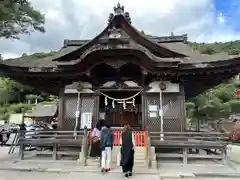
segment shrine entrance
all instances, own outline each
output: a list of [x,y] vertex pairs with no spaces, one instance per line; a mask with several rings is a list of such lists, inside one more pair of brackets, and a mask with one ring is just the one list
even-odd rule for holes
[[[122,127],[125,125],[123,124],[128,124],[135,129],[140,130],[142,127],[142,111],[141,94],[140,92],[124,91],[113,91],[109,92],[105,92],[101,93],[100,98],[100,119],[105,119],[107,123],[108,123],[114,127]],[[128,100],[123,100],[121,99],[126,99]]]

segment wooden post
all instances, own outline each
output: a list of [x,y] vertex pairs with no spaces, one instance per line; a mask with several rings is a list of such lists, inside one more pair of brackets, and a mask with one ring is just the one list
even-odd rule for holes
[[141,121],[142,127],[141,127],[142,129],[148,127],[148,122],[149,124],[147,116],[147,107],[146,98],[146,94],[144,90],[141,92],[141,110],[142,116]]
[[188,149],[187,148],[183,148],[183,164],[187,164],[188,162],[188,160],[187,157],[188,159],[187,154]]
[[145,137],[146,135],[146,148],[147,152],[146,157],[146,163],[148,167],[148,168],[152,168],[152,154],[151,145],[149,131],[148,130],[144,131],[146,132]]
[[58,145],[57,144],[53,144],[53,153],[52,158],[53,160],[57,160],[57,147]]
[[20,160],[23,160],[24,158],[24,154],[25,146],[24,142],[25,138],[25,131],[21,130],[19,132],[19,141],[20,145],[19,154]]
[[85,167],[87,165],[88,151],[88,141],[87,143],[88,139],[88,131],[87,126],[84,126],[84,132],[83,143],[83,147],[82,145],[84,152],[84,162],[83,163]]
[[78,160],[82,165],[87,166],[88,150],[88,131],[87,126],[84,126],[84,131],[82,140],[81,145],[81,152],[79,154],[79,158]]
[[180,88],[180,94],[179,92],[180,100],[180,104],[181,102],[180,107],[180,109],[181,113],[180,111],[181,117],[180,116],[181,123],[181,132],[183,132],[187,130],[187,126],[186,117],[187,119],[186,111],[185,96],[185,92],[184,87],[181,83]]
[[225,145],[224,148],[220,151],[222,151],[222,163],[225,165],[227,162],[227,149]]
[[59,94],[59,106],[58,110],[59,108],[58,119],[58,129],[63,129],[64,121],[63,123],[64,109],[64,103],[65,95],[64,93],[65,87],[63,88],[61,88]]

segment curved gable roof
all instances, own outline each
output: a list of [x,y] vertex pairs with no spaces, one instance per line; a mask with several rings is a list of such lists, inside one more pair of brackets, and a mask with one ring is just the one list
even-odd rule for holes
[[109,30],[117,26],[121,29],[125,31],[129,36],[132,39],[137,43],[148,49],[150,51],[155,55],[159,57],[173,58],[178,57],[176,58],[186,57],[186,55],[182,53],[169,49],[168,48],[163,46],[152,40],[150,40],[154,38],[149,38],[132,26],[123,14],[118,14],[120,15],[115,15],[111,20],[105,29],[94,38],[92,40],[88,41],[81,41],[82,45],[78,48],[61,56],[53,60],[56,61],[67,61],[72,60],[79,57],[79,55],[95,44],[97,40],[98,40],[108,33]]

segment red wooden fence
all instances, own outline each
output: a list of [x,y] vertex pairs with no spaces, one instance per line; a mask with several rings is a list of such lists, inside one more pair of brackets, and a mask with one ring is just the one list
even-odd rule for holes
[[[146,130],[142,131],[133,131],[134,141],[135,139],[135,145],[138,147],[146,147],[146,138],[147,140],[146,134]],[[114,130],[113,135],[114,133],[114,141],[113,145],[116,146],[121,146],[121,137],[122,131],[120,130]],[[92,130],[90,130],[90,144],[92,144]]]

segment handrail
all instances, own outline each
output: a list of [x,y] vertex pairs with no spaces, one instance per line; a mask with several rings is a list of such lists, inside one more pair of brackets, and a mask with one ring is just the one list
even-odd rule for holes
[[[84,130],[85,129],[78,131],[62,131],[48,130],[31,130],[25,131],[29,133],[29,132],[42,133],[61,133],[65,134],[66,133],[70,133],[68,134],[75,132],[83,134]],[[73,134],[72,136],[74,136]]]
[[[169,142],[172,141],[184,141],[195,140],[204,142],[213,141],[223,142],[229,139],[226,133],[212,132],[164,132],[164,140]],[[153,140],[160,140],[160,132],[150,132],[150,135]]]
[[[57,149],[58,145],[62,145],[66,146],[70,145],[79,146],[84,144],[83,152],[86,152],[85,148],[87,148],[86,142],[84,142],[89,140],[85,138],[84,133],[86,134],[86,130],[88,133],[88,129],[84,130],[78,131],[77,130],[79,139],[75,139],[74,137],[75,137],[73,133],[75,131],[46,131],[42,130],[38,131],[24,131],[20,130],[19,133],[19,141],[20,149],[19,154],[21,161],[24,157],[24,153],[26,145],[40,145],[38,146],[45,145],[52,146],[53,148],[53,157],[54,161],[56,159]],[[86,157],[86,155],[83,156],[84,163],[86,161],[84,157]]]
[[[215,132],[163,132],[164,135],[227,135],[227,133]],[[154,135],[159,134],[161,133],[159,132],[149,132]]]
[[16,133],[15,133],[14,137],[9,150],[8,153],[9,155],[14,153],[14,151],[18,143],[19,139],[19,132],[18,132]]

